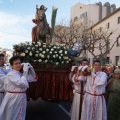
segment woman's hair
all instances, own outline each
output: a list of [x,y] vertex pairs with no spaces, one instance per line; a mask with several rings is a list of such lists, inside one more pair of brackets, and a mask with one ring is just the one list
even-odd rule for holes
[[45,5],[41,5],[40,8],[40,10],[42,10],[44,6]]
[[21,62],[21,57],[19,56],[13,56],[9,61],[12,66],[13,64],[13,62],[17,60],[20,60]]

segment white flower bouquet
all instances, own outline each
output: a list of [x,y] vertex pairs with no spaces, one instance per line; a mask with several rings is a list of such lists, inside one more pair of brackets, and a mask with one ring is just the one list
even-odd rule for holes
[[23,57],[23,61],[25,62],[29,62],[34,63],[42,64],[46,65],[48,63],[52,64],[54,66],[66,66],[71,65],[71,57],[68,53],[68,49],[64,46],[66,45],[54,45],[52,44],[48,45],[44,43],[38,42],[34,43],[36,42],[31,43],[27,42],[25,43],[21,43],[13,46],[14,51],[14,55],[19,55]]

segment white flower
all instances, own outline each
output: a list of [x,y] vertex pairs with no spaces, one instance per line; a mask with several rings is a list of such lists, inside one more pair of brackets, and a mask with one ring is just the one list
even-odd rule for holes
[[49,50],[50,49],[46,49],[47,53]]
[[53,59],[54,58],[57,56],[53,55]]
[[39,53],[39,51],[36,51],[36,53]]
[[71,59],[68,60],[71,61]]
[[38,57],[38,54],[34,55],[37,57]]
[[47,58],[49,59],[50,57],[48,54]]
[[59,49],[61,47],[58,46],[57,48]]
[[44,49],[46,46],[47,45],[43,45]]
[[64,51],[60,50],[59,53],[62,53]]
[[64,61],[62,61],[62,64],[64,64]]
[[42,48],[38,49],[41,51],[42,51]]
[[43,51],[43,55],[44,54],[47,52]]
[[57,52],[58,51],[53,52],[56,54]]
[[28,50],[25,50],[25,53],[28,53]]
[[51,50],[52,51],[54,51],[53,47]]
[[66,47],[63,48],[66,49]]
[[50,51],[50,54],[52,54],[52,51]]
[[68,57],[64,57],[65,60],[70,59]]
[[42,55],[41,57],[44,58],[46,56]]
[[36,60],[33,61],[36,62]]
[[32,43],[35,44],[35,42]]
[[39,55],[40,56],[42,56],[41,52]]
[[69,61],[66,61],[66,63],[69,63]]
[[28,47],[28,50],[30,50],[30,47]]
[[61,56],[59,56],[59,59],[61,59]]
[[38,45],[36,45],[34,46],[38,47]]
[[59,46],[58,42],[56,45],[57,46]]
[[40,55],[39,53],[40,57],[44,58],[45,56],[44,55],[40,53]]
[[66,52],[65,50],[65,54],[68,54],[67,50]]
[[21,53],[21,56],[25,56],[25,53]]
[[60,44],[60,46],[65,46],[65,44]]
[[67,56],[66,59],[69,59]]
[[29,55],[32,56],[32,52],[30,51]]
[[58,57],[58,54],[56,54],[56,57]]
[[39,58],[38,62],[42,62],[41,58],[40,60]]
[[41,46],[41,42],[37,41],[39,42],[37,42],[38,46]]
[[54,44],[49,44],[52,46]]
[[60,63],[56,62],[56,66],[57,65]]
[[49,60],[45,60],[45,63],[49,62],[47,61]]
[[46,45],[46,43],[44,43],[42,44]]
[[56,48],[56,46],[55,46],[52,48]]
[[60,55],[63,56],[63,54]]

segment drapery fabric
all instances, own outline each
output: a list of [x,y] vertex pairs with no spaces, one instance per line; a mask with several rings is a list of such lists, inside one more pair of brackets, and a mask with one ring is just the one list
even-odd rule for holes
[[34,68],[38,78],[37,82],[33,83],[29,83],[29,87],[27,91],[27,95],[28,101],[31,97],[33,100],[37,100],[40,97],[44,99],[44,100],[48,100],[50,99],[56,101],[62,100],[67,101],[72,101],[73,95],[72,88],[72,84],[69,80],[69,77],[70,67],[64,68],[54,68],[50,65],[49,64],[45,66],[43,65],[36,64],[32,64],[32,65]]

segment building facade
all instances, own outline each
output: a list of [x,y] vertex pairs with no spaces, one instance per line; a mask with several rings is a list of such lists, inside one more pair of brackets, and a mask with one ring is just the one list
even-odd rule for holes
[[9,49],[4,49],[0,48],[0,53],[3,53],[5,56],[5,63],[9,63],[9,59],[13,56],[13,50]]
[[86,22],[89,26],[91,26],[102,20],[104,18],[108,16],[116,10],[116,6],[117,5],[113,4],[111,6],[109,2],[106,2],[106,3],[102,5],[102,3],[100,2],[98,3],[85,5],[85,4],[78,3],[75,5],[71,7],[70,14],[71,23],[76,21],[78,20],[82,22]]
[[[120,8],[118,8],[118,9],[108,16],[103,19],[99,22],[97,23],[93,26],[92,25],[92,29],[96,30],[97,29],[102,29],[103,31],[105,30],[109,32],[109,34],[112,30],[113,33],[110,38],[110,47],[112,46],[115,41],[116,41],[116,42],[114,46],[111,51],[107,54],[108,63],[111,63],[117,66],[120,65]],[[92,63],[94,58],[93,57],[88,51],[87,56],[90,60],[91,64]],[[96,52],[96,55],[98,51],[96,50],[93,51]]]

